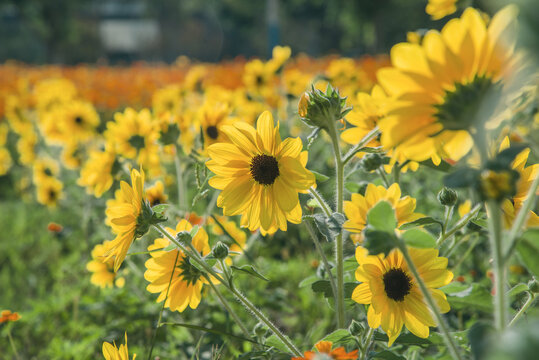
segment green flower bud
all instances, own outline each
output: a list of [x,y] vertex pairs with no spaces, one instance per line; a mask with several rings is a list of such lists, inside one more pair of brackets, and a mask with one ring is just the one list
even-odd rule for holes
[[353,319],[348,329],[349,333],[354,336],[358,337],[362,335],[365,329],[365,327],[360,323],[354,320]]
[[264,337],[266,334],[268,330],[268,329],[265,324],[264,324],[260,322],[258,323],[257,323],[253,329],[253,333],[254,333],[256,337]]
[[228,246],[224,243],[220,241],[213,247],[212,251],[212,255],[216,258],[219,259],[223,259],[227,257],[229,252],[229,250]]
[[332,126],[336,126],[333,123],[343,119],[346,114],[353,108],[346,106],[346,97],[341,97],[338,91],[329,84],[328,85],[325,93],[313,87],[311,91],[303,94],[300,99],[298,106],[298,113],[301,119],[309,125],[327,130]]
[[183,243],[189,244],[192,240],[192,238],[191,234],[187,231],[182,231],[177,233],[176,238],[178,242]]
[[449,188],[444,187],[438,194],[437,196],[438,200],[442,205],[447,206],[453,206],[457,203],[458,197],[457,192]]
[[362,158],[361,162],[361,166],[364,170],[369,172],[377,170],[383,163],[383,157],[376,153],[368,153]]

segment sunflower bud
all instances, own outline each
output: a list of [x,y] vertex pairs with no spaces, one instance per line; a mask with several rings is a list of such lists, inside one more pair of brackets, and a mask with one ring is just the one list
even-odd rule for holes
[[539,283],[536,278],[531,278],[533,279],[529,282],[528,283],[528,287],[530,291],[536,294],[537,293],[539,293]]
[[265,324],[261,323],[257,323],[253,329],[254,334],[258,337],[262,337],[265,336],[268,330],[268,329]]
[[358,337],[362,335],[365,329],[363,325],[360,323],[354,320],[353,319],[348,329],[349,333],[353,336]]
[[457,195],[456,191],[453,190],[449,188],[444,187],[438,194],[437,196],[438,200],[442,205],[447,206],[454,206],[456,203],[458,199],[458,195]]
[[222,242],[218,242],[213,248],[212,250],[212,254],[215,258],[219,259],[223,259],[227,257],[229,252],[229,249],[227,245]]
[[178,242],[183,243],[189,244],[192,240],[192,238],[191,234],[187,231],[181,231],[177,233],[176,238]]
[[329,84],[328,85],[325,93],[313,87],[311,91],[303,94],[300,99],[298,106],[298,113],[303,121],[308,125],[328,130],[330,126],[334,126],[333,122],[336,122],[344,118],[344,117],[352,108],[346,106],[346,97],[341,97],[338,91]]
[[377,170],[383,164],[383,160],[381,156],[379,154],[373,153],[368,153],[362,158],[361,162],[361,166],[364,170],[368,172]]

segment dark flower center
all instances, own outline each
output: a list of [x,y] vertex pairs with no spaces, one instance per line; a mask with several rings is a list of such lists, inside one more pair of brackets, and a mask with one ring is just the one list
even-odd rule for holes
[[212,125],[212,126],[207,127],[206,132],[206,133],[210,138],[214,140],[218,138],[218,131],[217,127]]
[[262,76],[261,75],[257,75],[255,79],[256,86],[259,87],[263,85],[264,84],[264,80]]
[[386,272],[383,276],[384,288],[387,296],[391,299],[400,302],[404,300],[405,296],[409,294],[412,286],[411,278],[400,268],[393,268]]
[[55,201],[57,197],[57,192],[55,190],[51,189],[49,191],[49,198],[51,201]]
[[200,278],[202,276],[202,272],[190,263],[189,256],[187,256],[181,260],[179,265],[177,266],[181,271],[179,275],[181,275],[185,281],[186,281],[190,284],[195,284]]
[[275,157],[268,155],[262,154],[264,155],[258,155],[252,158],[250,166],[250,171],[251,175],[255,181],[262,185],[269,185],[273,184],[275,180],[280,174],[279,169],[278,163]]
[[138,135],[134,135],[130,137],[128,141],[131,146],[138,150],[143,149],[145,146],[145,138],[142,136]]
[[437,110],[436,116],[438,120],[443,126],[445,130],[467,130],[471,127],[475,127],[479,126],[494,115],[494,112],[500,100],[501,94],[501,87],[500,83],[493,83],[489,77],[475,77],[473,81],[465,84],[455,83],[455,90],[445,92],[443,103],[434,106]]
[[52,173],[51,169],[47,167],[48,168],[43,169],[45,170],[43,171],[46,176],[52,176],[53,173]]
[[81,116],[76,116],[78,117],[75,117],[74,121],[76,122],[74,123],[81,124],[83,123],[83,118]]

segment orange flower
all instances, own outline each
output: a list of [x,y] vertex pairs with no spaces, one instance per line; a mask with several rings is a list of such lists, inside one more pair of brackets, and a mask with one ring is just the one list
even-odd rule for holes
[[318,352],[311,351],[307,351],[304,353],[304,357],[295,357],[291,360],[312,360],[320,358],[317,354],[323,354],[328,356],[323,358],[342,360],[352,360],[357,359],[358,355],[358,350],[347,353],[344,347],[339,347],[332,350],[332,342],[328,341],[321,341],[314,345]]
[[0,323],[2,323],[10,321],[18,321],[21,317],[17,312],[13,313],[9,310],[3,310],[0,314]]

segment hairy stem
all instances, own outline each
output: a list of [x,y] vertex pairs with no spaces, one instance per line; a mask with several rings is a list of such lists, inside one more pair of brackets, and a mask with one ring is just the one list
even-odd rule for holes
[[536,297],[532,292],[529,292],[529,296],[527,300],[520,310],[517,313],[510,322],[508,326],[509,327],[513,326],[516,322],[527,310],[533,303],[535,301]]

